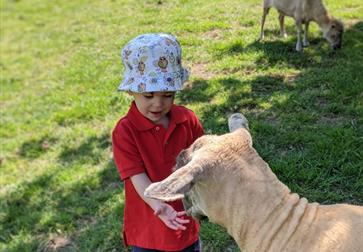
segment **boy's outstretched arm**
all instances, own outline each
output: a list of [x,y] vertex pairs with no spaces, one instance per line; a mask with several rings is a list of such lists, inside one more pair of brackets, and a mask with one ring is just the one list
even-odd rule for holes
[[152,183],[146,173],[141,173],[130,177],[131,181],[139,196],[154,210],[154,214],[156,215],[163,221],[165,225],[174,230],[184,230],[187,228],[183,225],[190,222],[190,220],[179,218],[187,213],[184,211],[178,212],[174,210],[172,206],[162,201],[145,197],[144,194],[145,189]]

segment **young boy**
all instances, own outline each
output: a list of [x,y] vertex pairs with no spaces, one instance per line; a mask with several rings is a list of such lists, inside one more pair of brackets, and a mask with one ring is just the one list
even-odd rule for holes
[[204,133],[201,124],[193,112],[185,107],[174,105],[175,92],[182,89],[182,84],[188,79],[188,72],[181,66],[181,50],[179,42],[171,34],[144,34],[133,39],[122,49],[122,60],[125,67],[124,79],[118,89],[127,92],[135,98],[126,116],[120,119],[115,128],[112,135],[114,159],[122,180],[125,186],[124,231],[123,230],[124,244],[132,246],[133,251],[199,251],[199,243],[198,239],[199,227],[198,223],[190,217],[186,216],[181,201],[167,203],[157,200],[145,198],[142,192],[153,182],[160,181],[170,175],[175,164],[176,158],[180,151],[188,147],[199,137]]

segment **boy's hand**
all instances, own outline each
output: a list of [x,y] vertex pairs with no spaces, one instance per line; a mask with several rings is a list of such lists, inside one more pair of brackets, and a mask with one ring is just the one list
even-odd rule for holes
[[145,189],[152,183],[146,173],[141,173],[135,175],[131,177],[131,181],[137,192],[142,199],[154,210],[154,214],[158,216],[164,223],[168,227],[174,230],[184,230],[187,228],[183,225],[190,222],[190,220],[181,218],[179,218],[187,213],[184,211],[179,212],[175,211],[173,207],[162,201],[145,197],[144,194]]
[[175,211],[173,207],[163,202],[161,202],[154,210],[154,214],[158,216],[164,223],[165,225],[174,230],[184,230],[187,228],[182,224],[186,224],[190,222],[190,221],[191,220],[179,218],[187,213],[184,211],[179,212]]

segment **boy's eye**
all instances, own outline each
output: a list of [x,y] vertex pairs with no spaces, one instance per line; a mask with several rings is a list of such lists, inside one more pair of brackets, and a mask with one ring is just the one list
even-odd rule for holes
[[174,97],[174,93],[165,93],[163,96],[167,98],[169,98]]
[[[147,99],[152,99],[154,96],[154,94],[150,93],[145,93],[147,94],[143,94],[143,97]],[[165,93],[167,94],[163,94],[162,97],[167,98],[173,98],[174,96],[174,94],[172,93]]]

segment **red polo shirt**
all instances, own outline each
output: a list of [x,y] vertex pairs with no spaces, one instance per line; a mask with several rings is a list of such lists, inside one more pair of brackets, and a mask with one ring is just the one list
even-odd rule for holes
[[[170,120],[168,130],[161,125],[155,125],[141,114],[133,102],[126,116],[120,119],[113,132],[113,149],[114,159],[122,180],[124,180],[125,188],[124,230],[123,232],[125,245],[132,245],[144,248],[155,249],[167,251],[177,251],[187,247],[192,244],[198,239],[199,225],[190,217],[184,217],[190,219],[190,223],[186,225],[187,229],[184,231],[179,230],[175,231],[167,227],[158,217],[153,214],[153,210],[145,203],[137,193],[131,182],[130,176],[145,172],[149,177],[152,182],[158,182],[170,175],[175,164],[176,158],[180,151],[188,147],[199,137],[203,135],[203,128],[194,113],[185,107],[173,105],[170,112]],[[170,203],[176,211],[183,211],[183,206],[181,200]]]

